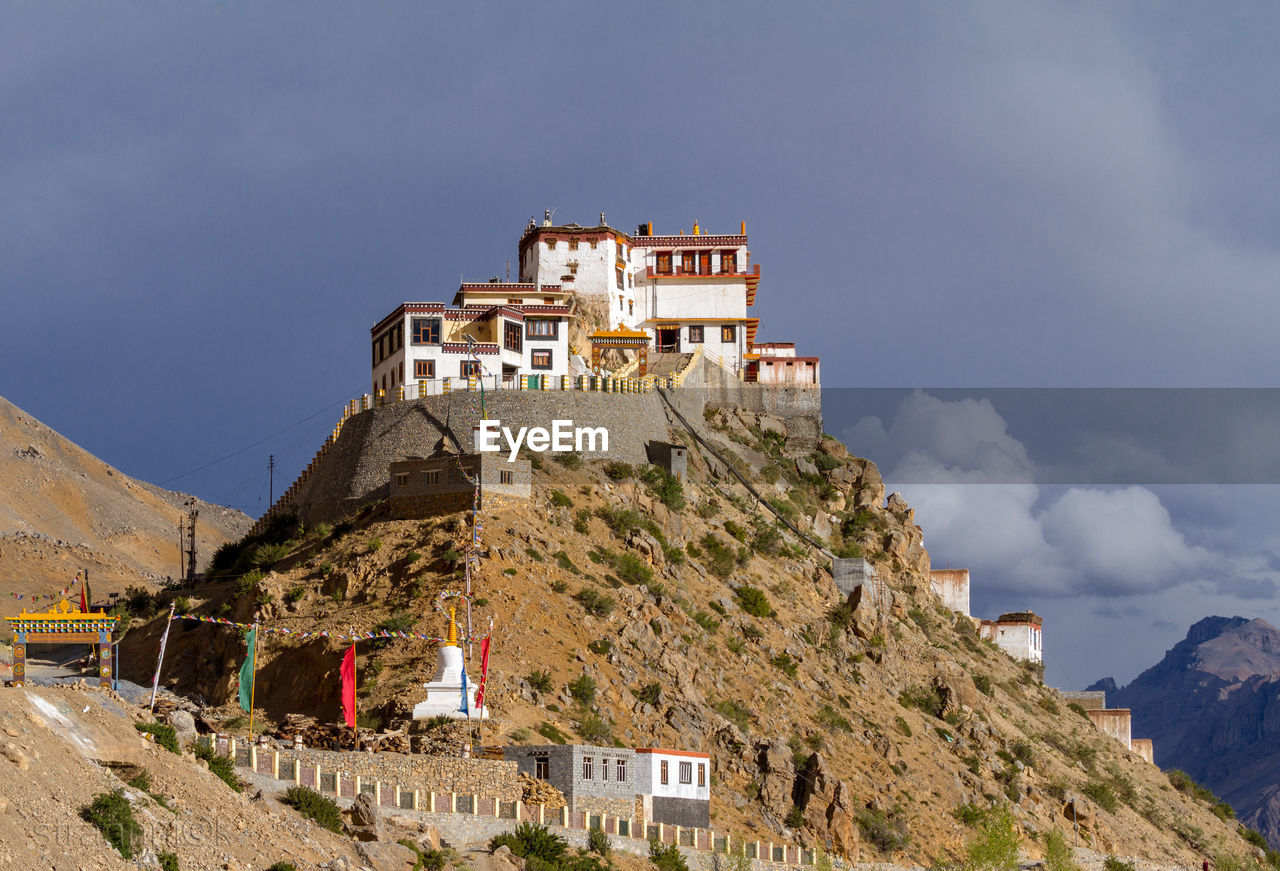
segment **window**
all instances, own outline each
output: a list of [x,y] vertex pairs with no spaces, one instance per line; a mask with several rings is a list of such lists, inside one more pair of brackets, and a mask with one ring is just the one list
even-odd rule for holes
[[726,251],[721,253],[721,264],[720,273],[734,273],[736,270],[736,252],[730,251]]
[[520,324],[515,322],[504,321],[504,347],[509,350],[518,351],[522,350],[523,331]]
[[732,325],[724,325],[722,328],[722,343],[734,343],[736,340],[736,327]]
[[590,248],[594,250],[595,249],[597,248],[598,242],[598,241],[594,239],[590,241]]
[[589,780],[593,779],[593,757],[587,756],[582,757],[582,778],[585,780]]
[[602,758],[601,771],[601,781],[609,781],[609,766],[610,760],[607,758]]
[[694,274],[696,271],[696,257],[694,252],[687,251],[682,253],[682,261],[681,270],[682,274]]
[[549,779],[549,756],[539,756],[534,758],[535,770],[535,778],[545,780]]
[[669,772],[668,770],[669,764],[667,760],[660,760],[660,784],[665,785],[669,784]]
[[700,325],[696,326],[690,326],[688,329],[688,339],[691,344],[700,344],[704,342],[704,327]]
[[474,375],[479,376],[481,372],[479,361],[465,360],[460,362],[460,372],[461,376],[466,377]]
[[435,376],[435,361],[431,360],[415,360],[414,365],[415,379],[433,379]]
[[706,767],[705,763],[698,763],[698,787],[702,788],[706,786]]
[[559,323],[558,319],[538,318],[533,318],[526,321],[526,330],[528,338],[558,339],[558,329]]
[[514,483],[514,472],[510,471],[500,470],[500,484],[509,485]]
[[523,298],[507,298],[506,302],[510,305],[523,305]]
[[428,486],[437,486],[440,481],[440,471],[428,471],[423,473],[424,480],[424,484]]
[[622,268],[618,268],[615,270],[616,276],[616,284],[618,289],[624,289],[624,273]]
[[669,251],[657,254],[657,273],[667,275],[672,274],[672,255]]
[[634,301],[629,299],[628,304],[628,315],[634,315]]
[[616,760],[616,780],[619,782],[625,782],[627,778],[626,769],[626,760],[621,758]]
[[394,476],[394,484],[398,487],[406,487],[409,483],[409,473],[396,473]]
[[577,239],[569,239],[568,246],[569,250],[577,250],[579,244]]
[[547,241],[547,246],[549,250],[554,250],[558,241],[554,238],[548,238]]
[[692,763],[683,761],[679,763],[679,779],[681,784],[692,784]]
[[556,300],[552,297],[544,297],[543,300],[544,304],[549,305],[554,305]]
[[624,302],[624,297],[621,295],[618,296],[619,308],[620,312],[623,308]]
[[534,350],[531,355],[531,367],[535,369],[552,369],[552,352],[549,350]]

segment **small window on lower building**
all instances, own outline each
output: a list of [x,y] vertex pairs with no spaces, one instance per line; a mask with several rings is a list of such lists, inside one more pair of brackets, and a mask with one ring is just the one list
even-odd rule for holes
[[722,326],[722,343],[734,343],[736,340],[736,327],[732,325]]
[[465,360],[460,363],[460,373],[464,378],[472,375],[479,376],[481,372],[479,361]]
[[414,373],[416,379],[433,379],[435,376],[435,361],[431,360],[416,360],[414,363]]
[[660,783],[666,786],[669,782],[669,764],[667,760],[660,760]]
[[531,353],[531,367],[535,369],[552,369],[552,352],[549,350],[536,350]]
[[534,758],[535,772],[535,778],[545,780],[549,779],[549,756],[540,756]]
[[692,344],[700,344],[704,343],[704,326],[691,326],[688,328],[689,342]]
[[609,775],[610,759],[606,758],[602,758],[601,769],[601,781],[609,781]]
[[397,487],[403,487],[408,486],[410,475],[407,473],[396,473],[394,476],[394,482]]
[[587,756],[582,757],[582,778],[585,780],[589,780],[593,779],[593,757]]
[[509,485],[514,483],[514,471],[500,471],[500,484]]
[[705,763],[698,763],[698,780],[697,784],[700,789],[706,786],[706,767]]
[[428,471],[423,473],[424,479],[424,484],[428,486],[435,486],[439,484],[440,478],[440,471]]
[[679,762],[679,775],[681,784],[692,784],[692,762]]
[[626,761],[625,759],[618,759],[616,762],[616,780],[619,782],[625,782],[627,778]]

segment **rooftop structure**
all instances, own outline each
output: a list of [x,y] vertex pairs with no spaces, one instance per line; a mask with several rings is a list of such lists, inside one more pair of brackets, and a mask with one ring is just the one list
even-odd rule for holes
[[992,641],[1013,658],[1039,663],[1043,661],[1042,652],[1042,618],[1031,612],[1012,612],[1001,615],[996,621],[982,620],[979,629],[981,637]]
[[966,616],[970,616],[970,574],[968,569],[941,569],[930,571],[930,584],[933,591],[950,610],[958,612]]

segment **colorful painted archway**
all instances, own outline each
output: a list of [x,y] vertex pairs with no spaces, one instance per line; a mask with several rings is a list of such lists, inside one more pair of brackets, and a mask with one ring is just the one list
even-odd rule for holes
[[112,633],[116,624],[116,617],[100,612],[83,613],[75,609],[64,599],[47,612],[31,613],[24,611],[16,617],[5,618],[10,622],[13,633],[13,656],[12,679],[15,686],[24,686],[27,644],[54,644],[85,643],[98,646],[99,685],[106,688],[112,685],[113,666],[112,657]]
[[600,358],[602,351],[612,349],[638,351],[638,375],[642,377],[647,374],[647,355],[650,339],[648,334],[642,331],[629,330],[623,326],[615,330],[594,332],[589,335],[592,347],[591,356],[592,373],[597,375],[601,374]]

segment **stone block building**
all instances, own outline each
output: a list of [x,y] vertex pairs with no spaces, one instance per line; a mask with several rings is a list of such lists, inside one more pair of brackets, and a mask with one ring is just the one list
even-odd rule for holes
[[580,745],[507,746],[503,748],[504,759],[515,762],[521,772],[549,782],[563,793],[571,811],[592,814],[605,814],[635,821],[637,825],[655,822],[694,828],[709,828],[710,756],[704,753],[653,748],[622,748]]
[[683,445],[674,444],[658,441],[651,441],[646,445],[649,462],[655,466],[678,478],[683,482],[686,480],[688,463],[688,448]]
[[397,519],[415,519],[469,510],[473,505],[474,485],[468,478],[479,477],[482,506],[489,507],[511,500],[529,500],[531,496],[531,474],[529,461],[522,459],[508,462],[505,456],[488,453],[446,454],[424,459],[414,458],[389,463],[390,487],[389,491],[391,516]]

